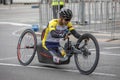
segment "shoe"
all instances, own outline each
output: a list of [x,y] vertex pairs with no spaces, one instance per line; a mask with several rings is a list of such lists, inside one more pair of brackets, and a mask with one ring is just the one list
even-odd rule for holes
[[60,58],[56,56],[53,56],[53,62],[56,63],[60,63]]
[[57,64],[60,64],[68,60],[69,57],[68,56],[62,57],[60,57],[55,54],[51,51],[50,52],[50,53],[53,57],[53,62]]

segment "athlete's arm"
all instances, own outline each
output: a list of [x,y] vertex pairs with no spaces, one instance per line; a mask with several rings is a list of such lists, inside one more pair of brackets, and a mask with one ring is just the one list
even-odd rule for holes
[[53,30],[50,32],[52,37],[57,38],[64,38],[65,36],[65,34],[57,34],[55,30]]
[[56,29],[56,27],[58,23],[54,20],[55,21],[52,21],[50,22],[48,27],[49,29],[49,31],[52,37],[57,38],[63,38],[65,36],[61,34],[59,34],[55,31]]
[[69,22],[68,25],[67,24],[69,31],[73,34],[74,38],[75,36],[78,40],[81,35],[74,29],[74,28],[71,22]]
[[73,35],[75,37],[78,39],[80,38],[78,37],[82,36],[74,29],[70,31]]

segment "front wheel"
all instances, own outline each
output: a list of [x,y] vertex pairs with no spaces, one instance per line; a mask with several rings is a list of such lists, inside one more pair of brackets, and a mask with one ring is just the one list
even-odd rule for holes
[[30,64],[32,61],[35,55],[37,46],[36,47],[37,43],[37,39],[35,33],[30,29],[26,29],[21,35],[18,42],[17,49],[17,56],[18,60],[20,63],[21,64],[25,66]]
[[99,45],[95,37],[92,35],[88,33],[84,34],[79,38],[79,40],[77,41],[76,48],[78,48],[79,49],[81,53],[76,53],[74,56],[75,62],[77,67],[80,72],[81,73],[87,75],[91,74],[96,68],[99,60]]

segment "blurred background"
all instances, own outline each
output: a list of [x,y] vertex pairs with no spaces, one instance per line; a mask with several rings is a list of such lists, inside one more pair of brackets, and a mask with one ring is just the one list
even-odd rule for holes
[[[64,0],[65,4],[64,7],[69,8],[73,11],[73,17],[71,21],[72,21],[75,28],[79,30],[78,31],[97,33],[97,35],[106,35],[108,36],[103,36],[100,38],[115,39],[120,39],[120,0]],[[28,14],[23,16],[28,16],[29,14],[33,14],[32,12],[34,12],[34,14],[33,16],[30,16],[28,21],[24,20],[25,21],[21,21],[22,23],[31,24],[39,24],[40,28],[44,28],[53,17],[53,10],[50,4],[49,5],[49,0],[0,0],[0,8],[4,7],[5,8],[9,10],[11,10],[8,12],[10,15],[10,11],[14,11],[12,10],[16,8],[18,9],[16,10],[20,10],[22,13],[19,14],[23,14],[27,12],[28,12]],[[24,7],[25,10],[23,11],[21,11]],[[58,13],[60,9],[58,6]],[[60,2],[60,0],[57,1]],[[2,15],[0,16],[1,18],[2,16]],[[23,18],[25,19],[25,17]],[[11,13],[12,15],[12,12]],[[59,14],[58,15],[59,17]],[[29,17],[26,17],[27,18]]]

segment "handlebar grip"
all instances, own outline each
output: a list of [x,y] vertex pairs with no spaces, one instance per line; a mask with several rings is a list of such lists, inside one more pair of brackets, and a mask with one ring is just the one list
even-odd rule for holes
[[[68,39],[71,34],[69,31],[66,35],[68,37]],[[66,40],[66,36],[65,38],[62,40]]]

